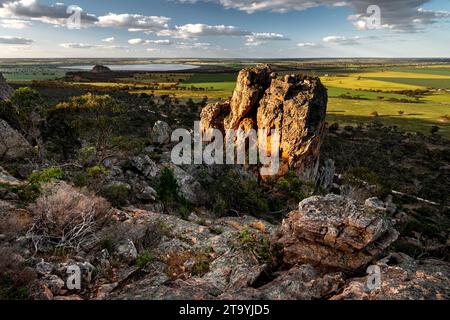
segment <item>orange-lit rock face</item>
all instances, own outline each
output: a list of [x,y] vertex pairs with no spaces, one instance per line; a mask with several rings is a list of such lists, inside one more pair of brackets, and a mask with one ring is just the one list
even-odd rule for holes
[[279,136],[279,148],[280,164],[278,174],[267,176],[260,174],[263,179],[275,178],[284,175],[290,170],[294,170],[299,177],[308,180],[314,180],[317,174],[327,105],[327,91],[318,78],[308,77],[297,75],[285,76],[283,80],[278,79],[269,66],[263,65],[242,70],[239,74],[236,87],[230,102],[206,106],[201,115],[201,124],[202,132],[212,127],[225,131],[230,129],[235,130],[242,129],[245,133],[253,129],[259,132],[263,130],[267,132],[266,142],[263,148],[268,156],[273,155],[271,148],[274,138],[271,133],[272,130],[278,130]]

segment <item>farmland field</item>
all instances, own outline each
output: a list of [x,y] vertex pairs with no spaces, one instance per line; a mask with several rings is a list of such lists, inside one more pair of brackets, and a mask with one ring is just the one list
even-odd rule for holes
[[[306,62],[296,61],[268,61],[281,76],[292,73],[306,73],[319,76],[328,90],[329,99],[328,112],[328,122],[354,125],[376,121],[407,131],[429,133],[432,126],[438,126],[440,135],[450,138],[450,126],[448,119],[450,112],[450,64],[422,63],[421,64],[404,62],[402,66],[384,61],[352,61],[348,62],[326,61],[310,61]],[[133,94],[169,95],[184,101],[191,99],[197,102],[207,97],[209,102],[222,101],[230,97],[234,89],[238,70],[246,66],[253,65],[262,61],[209,61],[191,60],[167,60],[166,63],[189,63],[212,69],[207,71],[169,72],[152,72],[136,74],[106,81],[58,80],[59,85],[63,84],[72,88],[78,86],[126,91]],[[8,80],[21,86],[36,80],[62,79],[66,73],[58,67],[68,61],[59,61],[31,62],[27,61],[19,64],[0,64],[0,70]],[[69,62],[73,64],[100,62],[75,60]],[[120,61],[120,63],[151,63],[151,61]],[[114,60],[102,62],[113,64]]]

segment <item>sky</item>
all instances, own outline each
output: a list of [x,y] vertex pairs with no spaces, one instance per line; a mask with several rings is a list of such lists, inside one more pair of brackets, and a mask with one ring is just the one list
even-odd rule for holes
[[68,0],[64,3],[50,0],[0,0],[0,58],[114,58],[138,57],[149,58],[317,58],[340,57],[450,57],[450,0],[239,0]]

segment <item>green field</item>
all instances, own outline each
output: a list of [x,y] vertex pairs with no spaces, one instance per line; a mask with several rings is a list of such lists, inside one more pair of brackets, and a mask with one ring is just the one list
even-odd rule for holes
[[[441,134],[450,139],[450,124],[442,119],[450,114],[450,64],[431,64],[397,66],[378,62],[376,67],[356,63],[322,62],[311,62],[305,66],[299,61],[270,61],[274,68],[282,68],[280,75],[284,74],[304,72],[320,76],[323,83],[327,88],[329,97],[328,114],[328,121],[349,124],[369,123],[376,120],[386,125],[398,126],[402,130],[429,133],[432,126],[439,126]],[[248,65],[255,65],[257,61],[212,61],[190,60],[188,61],[167,61],[224,67],[234,69],[227,72],[220,71],[192,73],[156,73],[140,74],[132,78],[117,79],[113,82],[67,83],[68,86],[88,85],[102,87],[105,91],[109,86],[113,89],[127,90],[131,93],[140,94],[170,95],[183,100],[191,99],[199,101],[207,97],[210,103],[228,99],[234,90],[238,70]],[[64,77],[65,72],[57,68],[59,64],[68,62],[64,61],[58,63],[46,61],[44,63],[23,62],[19,64],[0,64],[0,70],[8,81],[24,82],[32,80],[44,80]],[[75,60],[70,63],[81,63]],[[422,92],[415,93],[418,89]]]

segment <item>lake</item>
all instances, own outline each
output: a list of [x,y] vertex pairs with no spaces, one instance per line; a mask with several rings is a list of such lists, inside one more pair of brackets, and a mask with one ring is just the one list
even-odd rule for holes
[[[159,72],[168,71],[180,71],[194,69],[199,68],[199,66],[184,64],[138,64],[134,65],[105,65],[113,71],[161,71]],[[89,71],[95,66],[93,65],[78,65],[74,66],[69,66],[59,67],[62,69],[78,70]]]

